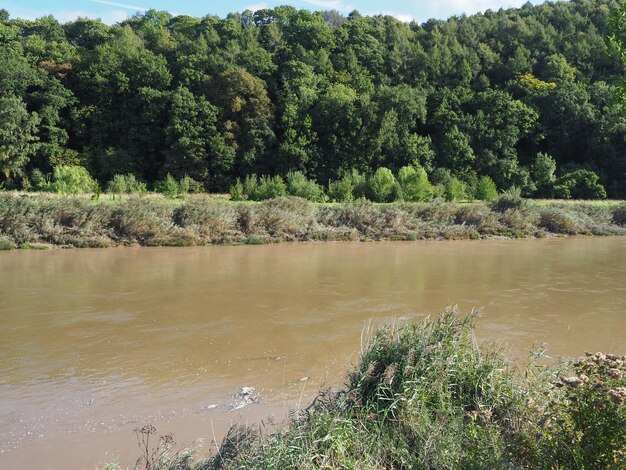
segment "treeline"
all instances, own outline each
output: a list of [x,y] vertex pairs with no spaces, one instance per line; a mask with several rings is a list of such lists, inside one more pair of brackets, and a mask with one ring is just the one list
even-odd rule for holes
[[613,104],[613,97],[624,68],[619,59],[606,52],[607,20],[620,3],[616,0],[575,0],[447,19],[407,24],[388,16],[363,17],[356,11],[346,17],[336,12],[311,12],[287,6],[215,17],[193,18],[152,10],[111,27],[90,18],[62,24],[50,16],[33,21],[11,19],[5,9],[0,12],[0,184],[5,188],[50,189],[58,172],[81,172],[81,166],[103,189],[132,175],[144,189],[172,181],[208,191],[237,191],[257,175],[268,175],[265,181],[296,174],[330,194],[358,174],[372,183],[381,170],[396,179],[401,190],[400,173],[404,167],[424,175],[435,190],[458,181],[466,190],[489,178],[500,192],[516,186],[526,196],[572,198],[626,197],[626,117]]

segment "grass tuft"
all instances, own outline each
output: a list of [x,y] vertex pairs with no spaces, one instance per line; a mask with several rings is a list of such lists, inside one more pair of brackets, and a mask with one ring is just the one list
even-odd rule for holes
[[138,244],[148,246],[186,246],[216,244],[270,243],[286,241],[404,240],[427,239],[476,239],[494,237],[526,237],[555,235],[601,235],[626,234],[624,206],[614,202],[593,203],[582,201],[558,202],[523,201],[523,205],[511,204],[497,206],[487,203],[451,203],[438,200],[431,202],[377,204],[364,199],[338,204],[317,204],[298,197],[281,197],[260,202],[231,202],[201,195],[177,201],[131,195],[122,199],[93,201],[84,197],[59,197],[55,195],[0,193],[0,232],[4,246],[29,246],[35,244],[81,247],[101,247]]
[[379,329],[365,342],[359,362],[348,376],[345,388],[337,391],[327,390],[320,393],[307,409],[295,414],[282,430],[268,434],[246,427],[233,427],[220,446],[201,460],[189,458],[193,450],[174,453],[165,441],[153,450],[143,445],[144,462],[159,462],[153,466],[145,465],[146,470],[257,469],[370,468],[374,469],[595,468],[618,469],[624,461],[626,438],[623,427],[626,417],[626,356],[597,354],[588,356],[572,364],[542,365],[533,357],[527,369],[518,374],[510,368],[502,355],[493,348],[479,348],[473,334],[475,313],[463,317],[451,308],[439,316]]

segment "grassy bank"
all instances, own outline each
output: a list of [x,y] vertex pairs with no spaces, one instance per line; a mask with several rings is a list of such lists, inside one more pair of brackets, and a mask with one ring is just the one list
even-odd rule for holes
[[44,195],[1,193],[0,198],[0,249],[49,245],[69,247],[103,247],[123,245],[168,246],[189,246],[213,244],[254,244],[294,241],[457,239],[474,239],[496,237],[540,237],[554,235],[609,235],[626,233],[626,206],[618,202],[583,202],[528,201],[504,196],[494,203],[449,203],[443,202],[376,204],[363,200],[341,204],[315,204],[299,198],[287,197],[256,203],[236,203],[208,196],[199,196],[180,201],[146,197],[133,197],[122,199],[103,198],[95,201],[85,197],[61,197]]
[[[626,456],[626,356],[588,354],[576,362],[547,366],[541,355],[535,355],[525,371],[514,371],[496,350],[478,347],[472,333],[473,315],[461,317],[451,310],[437,317],[378,331],[364,348],[359,363],[348,376],[345,389],[320,394],[306,410],[300,412],[280,431],[266,435],[250,428],[233,427],[220,446],[203,458],[193,448],[174,453],[172,438],[158,439],[155,428],[148,426],[138,431],[144,454],[137,467],[152,470],[306,468],[403,469],[511,469],[522,468],[545,469],[623,469]],[[157,446],[150,446],[148,439],[152,434]],[[115,463],[106,468],[110,470],[121,468]]]

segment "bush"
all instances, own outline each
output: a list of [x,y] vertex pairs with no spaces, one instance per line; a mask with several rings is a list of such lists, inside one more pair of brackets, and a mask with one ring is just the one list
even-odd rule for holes
[[231,186],[229,192],[231,200],[236,201],[242,201],[248,199],[248,194],[245,192],[243,183],[241,181],[238,177],[235,184]]
[[617,225],[625,226],[626,224],[626,205],[623,205],[618,207],[614,209],[612,216],[612,221]]
[[146,199],[131,198],[113,208],[108,225],[113,231],[115,238],[128,242],[136,242],[148,246],[166,245],[172,234],[172,210],[169,205],[157,204]]
[[117,194],[117,195],[138,193],[142,195],[147,192],[147,188],[146,184],[137,180],[134,174],[121,175],[117,173],[107,185],[106,193]]
[[287,187],[280,175],[277,175],[272,177],[268,176],[261,176],[261,177],[255,189],[249,193],[249,199],[256,201],[266,200],[287,195]]
[[328,194],[331,201],[338,202],[349,202],[359,198],[365,197],[367,190],[367,177],[354,169],[343,176],[339,181],[332,181],[329,183]]
[[559,463],[554,468],[620,468],[626,460],[626,433],[624,427],[626,420],[626,357],[597,353],[593,355],[588,353],[586,357],[575,362],[571,377],[561,377],[555,384],[559,391],[552,391],[551,400],[544,417],[546,424],[541,430],[540,447],[545,461]]
[[213,241],[221,242],[232,238],[237,230],[238,215],[234,205],[219,201],[212,200],[207,198],[195,198],[174,209],[173,218],[175,224],[183,228],[194,230],[199,236],[212,242]]
[[0,251],[9,250],[15,249],[16,247],[15,243],[8,237],[4,235],[0,235]]
[[100,189],[97,182],[92,178],[86,168],[80,166],[64,165],[59,165],[54,168],[52,176],[52,181],[48,183],[43,183],[45,190],[61,194],[72,195],[96,192]]
[[522,208],[526,205],[526,201],[521,195],[521,189],[513,187],[502,193],[502,194],[492,206],[495,211],[503,213],[509,210],[518,210]]
[[539,226],[553,233],[574,235],[579,233],[585,229],[580,226],[573,214],[569,213],[562,209],[554,207],[541,209],[540,213]]
[[316,211],[315,206],[305,199],[294,197],[278,197],[263,202],[258,209],[259,222],[267,233],[272,236],[287,240],[297,240],[302,238],[316,222]]
[[473,334],[474,315],[460,317],[451,309],[441,315],[394,327],[383,327],[367,338],[357,365],[348,376],[345,389],[321,391],[308,408],[297,413],[289,424],[271,434],[255,432],[251,427],[233,426],[216,452],[194,465],[194,447],[172,455],[170,441],[164,440],[152,455],[159,455],[162,470],[221,468],[348,468],[431,469],[596,469],[622,469],[626,447],[626,434],[622,431],[626,418],[626,356],[596,353],[576,362],[570,377],[559,375],[553,367],[538,365],[534,359],[524,373],[516,376],[500,353],[492,348],[479,347]]
[[191,192],[195,193],[202,192],[203,188],[202,184],[194,180],[188,176],[185,176],[177,182],[169,172],[164,179],[155,184],[155,191],[164,195],[170,198],[183,198]]
[[462,207],[460,207],[456,215],[455,222],[457,224],[462,224],[475,227],[480,233],[489,234],[494,234],[501,233],[504,228],[499,221],[496,213],[495,213],[483,205],[473,205],[475,204]]
[[557,167],[555,159],[549,155],[541,152],[539,152],[536,156],[534,161],[530,169],[531,176],[539,195],[542,196],[550,195],[552,192],[552,186],[556,178],[554,174]]
[[186,175],[181,178],[179,182],[179,196],[183,196],[190,193],[195,194],[199,194],[204,192],[204,188],[203,184]]
[[474,197],[475,199],[490,202],[496,201],[498,198],[498,194],[496,186],[492,179],[488,176],[484,176],[478,180],[475,190]]
[[377,169],[373,176],[370,177],[368,181],[368,197],[374,202],[393,202],[399,194],[399,188],[393,173],[387,168],[382,167]]
[[465,199],[467,197],[465,184],[462,181],[455,177],[451,177],[445,185],[444,190],[444,198],[448,201],[457,201]]
[[294,172],[289,172],[286,177],[287,193],[291,196],[300,197],[313,202],[324,202],[325,198],[323,188],[314,181],[307,179],[305,175],[301,172],[298,171]]
[[406,166],[399,170],[397,179],[401,189],[401,196],[403,200],[415,202],[422,202],[431,200],[433,197],[434,191],[433,187],[428,180],[428,177],[424,169],[420,167]]
[[164,195],[171,198],[176,198],[179,194],[179,184],[169,172],[163,180],[157,182],[155,185],[155,191]]
[[572,198],[577,199],[605,199],[607,196],[606,191],[602,185],[598,182],[600,177],[593,171],[580,169],[566,174],[558,179],[554,187],[554,194],[556,198],[568,199]]

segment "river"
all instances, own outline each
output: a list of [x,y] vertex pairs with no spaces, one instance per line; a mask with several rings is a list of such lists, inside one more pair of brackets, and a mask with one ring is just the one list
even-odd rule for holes
[[[130,467],[139,453],[132,429],[151,422],[163,434],[171,432],[181,445],[202,436],[205,451],[233,421],[281,423],[293,407],[304,406],[319,388],[341,384],[342,375],[357,359],[364,325],[413,318],[426,312],[437,313],[447,305],[457,304],[462,312],[482,308],[477,329],[479,340],[500,343],[511,360],[522,362],[535,343],[546,342],[551,357],[581,355],[585,350],[626,353],[626,237],[483,241],[344,243],[185,248],[127,248],[0,252],[0,468],[90,469],[116,458]],[[261,402],[233,411],[233,393],[246,385],[260,392]]]

